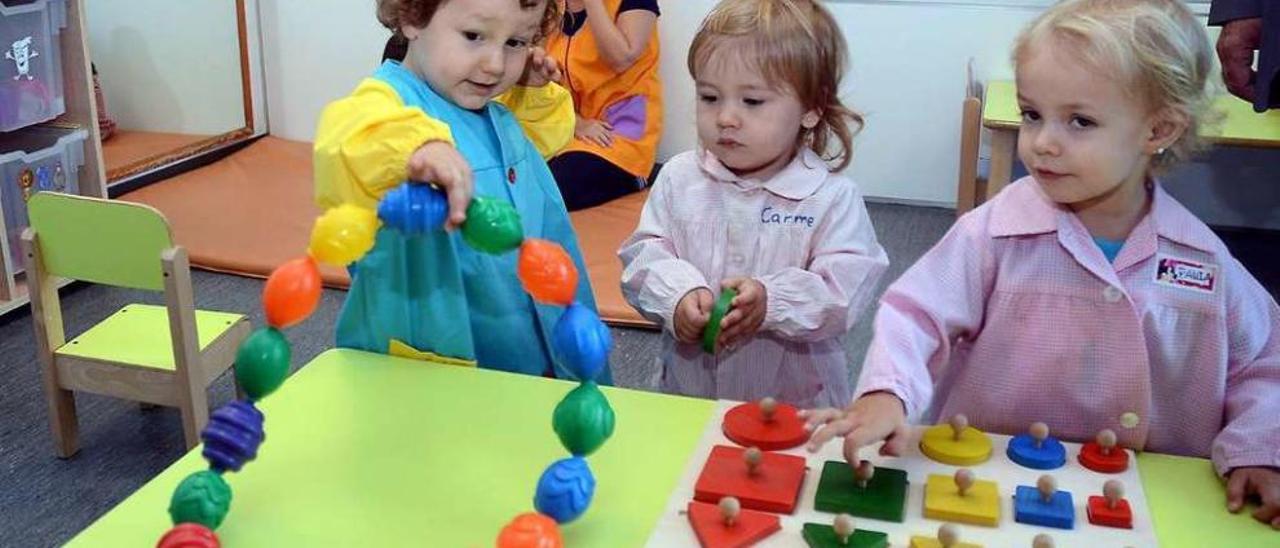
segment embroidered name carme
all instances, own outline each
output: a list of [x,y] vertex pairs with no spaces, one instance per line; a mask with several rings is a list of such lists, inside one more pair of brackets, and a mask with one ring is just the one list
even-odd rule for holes
[[773,206],[763,207],[760,216],[761,223],[766,224],[795,225],[805,226],[811,228],[813,227],[816,219],[812,216],[796,215],[789,214],[776,209]]
[[1218,266],[1214,264],[1207,264],[1169,256],[1161,255],[1157,257],[1156,281],[1161,284],[1182,289],[1211,293],[1215,291],[1216,285]]

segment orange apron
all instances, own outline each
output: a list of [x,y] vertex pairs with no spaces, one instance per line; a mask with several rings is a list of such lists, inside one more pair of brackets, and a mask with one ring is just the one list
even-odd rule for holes
[[[658,77],[659,39],[656,24],[645,50],[634,64],[622,74],[616,73],[600,54],[588,20],[572,37],[554,32],[547,49],[563,67],[565,75],[564,83],[571,93],[577,114],[584,118],[601,120],[612,125],[614,133],[612,147],[605,148],[576,138],[561,152],[584,151],[602,157],[635,176],[647,179],[654,165],[662,124],[662,101],[661,84]],[[604,0],[605,8],[615,16],[622,0]]]

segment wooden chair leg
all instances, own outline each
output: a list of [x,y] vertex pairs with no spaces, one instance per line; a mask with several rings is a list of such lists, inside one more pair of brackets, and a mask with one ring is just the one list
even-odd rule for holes
[[206,389],[200,388],[192,392],[189,398],[180,405],[180,409],[186,446],[189,451],[200,443],[200,434],[208,422],[209,416]]
[[29,228],[23,231],[21,239],[26,265],[34,331],[48,411],[48,416],[55,454],[60,458],[69,458],[78,451],[78,426],[74,393],[63,388],[58,381],[54,351],[65,343],[65,335],[56,280],[45,273],[37,235],[33,229]]
[[50,389],[46,380],[46,396],[50,429],[52,435],[55,455],[60,458],[66,459],[71,457],[78,452],[78,425],[74,395],[72,391],[54,387]]
[[205,370],[199,348],[188,259],[185,249],[177,245],[162,252],[161,259],[165,274],[165,296],[175,361],[174,386],[182,418],[185,439],[188,450],[200,443],[199,434],[209,419]]

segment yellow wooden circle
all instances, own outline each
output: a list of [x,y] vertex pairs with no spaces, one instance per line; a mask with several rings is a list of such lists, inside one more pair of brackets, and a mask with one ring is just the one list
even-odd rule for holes
[[1000,499],[997,485],[994,481],[976,480],[964,496],[960,495],[953,476],[930,474],[925,485],[924,508],[924,517],[941,521],[965,523],[993,527],[998,525],[1000,513]]
[[967,427],[956,440],[953,430],[949,424],[941,424],[929,428],[924,432],[920,444],[921,451],[930,458],[941,463],[959,466],[969,466],[982,463],[990,458],[992,451],[992,443],[987,435],[974,427]]

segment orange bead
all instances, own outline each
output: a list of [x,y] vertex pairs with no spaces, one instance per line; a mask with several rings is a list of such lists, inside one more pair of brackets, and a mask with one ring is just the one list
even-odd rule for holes
[[503,528],[497,540],[497,548],[561,548],[563,543],[557,524],[552,518],[535,512],[530,512],[519,515]]
[[315,261],[309,255],[286,262],[276,268],[269,277],[264,287],[262,300],[268,324],[278,329],[284,329],[305,320],[317,307],[321,292],[321,276]]
[[559,245],[548,240],[529,238],[521,245],[518,263],[518,276],[527,292],[539,303],[567,306],[573,303],[578,283],[578,271],[569,254]]

